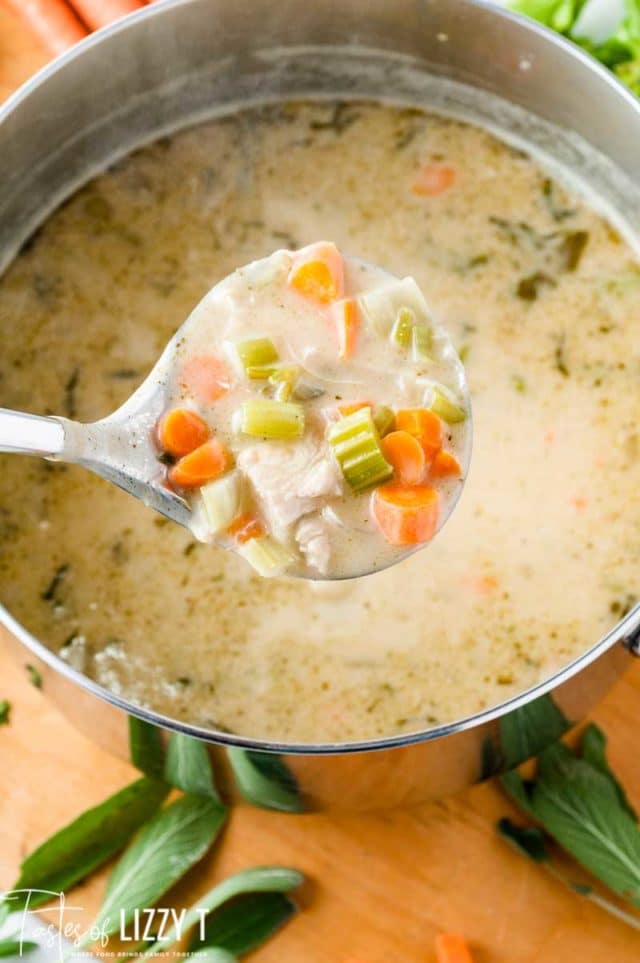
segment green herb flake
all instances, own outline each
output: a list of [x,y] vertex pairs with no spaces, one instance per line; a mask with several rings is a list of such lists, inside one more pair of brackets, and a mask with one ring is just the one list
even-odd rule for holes
[[0,725],[4,725],[9,724],[10,720],[11,705],[8,700],[2,699],[0,702]]
[[524,378],[518,374],[514,374],[511,379],[514,390],[518,393],[523,394],[526,392],[527,388],[526,382]]
[[522,300],[530,302],[537,300],[541,290],[546,286],[554,287],[556,282],[547,274],[539,271],[519,280],[516,289],[516,296]]
[[42,676],[39,670],[34,666],[28,663],[25,667],[29,676],[29,680],[34,687],[41,689],[43,684]]

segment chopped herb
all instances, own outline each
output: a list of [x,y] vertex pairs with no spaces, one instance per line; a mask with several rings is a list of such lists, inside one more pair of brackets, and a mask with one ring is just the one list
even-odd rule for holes
[[11,706],[7,699],[2,699],[0,702],[0,725],[5,725],[9,723],[10,719]]
[[79,368],[76,367],[69,378],[64,387],[64,400],[63,404],[66,415],[70,418],[75,418],[77,413],[76,398],[76,391],[79,379]]
[[41,595],[41,600],[49,602],[59,602],[58,592],[65,578],[69,571],[70,567],[68,563],[64,563],[58,567],[45,591]]
[[309,124],[312,130],[331,130],[337,135],[341,134],[350,126],[359,119],[360,113],[354,110],[351,104],[343,101],[339,101],[334,104],[330,115],[327,120],[321,121],[313,121]]
[[512,383],[515,391],[521,394],[526,392],[527,388],[526,382],[524,378],[520,375],[514,374],[512,377]]
[[200,543],[196,540],[192,541],[184,548],[183,553],[185,557],[189,556],[193,553]]
[[554,359],[556,370],[565,377],[569,377],[570,373],[566,360],[565,347],[566,349],[566,336],[564,333],[558,338],[554,354]]
[[532,301],[536,300],[541,288],[546,285],[553,287],[556,283],[550,276],[543,272],[538,271],[524,278],[519,281],[516,290],[516,295],[521,299],[527,301]]
[[550,178],[544,178],[542,185],[542,197],[546,208],[555,221],[561,222],[576,215],[577,208],[567,208],[559,205],[556,198],[556,187]]
[[569,272],[575,271],[578,267],[589,239],[589,232],[582,230],[568,233],[564,237],[560,245],[560,252],[563,264],[563,269]]
[[628,615],[638,602],[638,597],[632,593],[628,593],[621,599],[615,600],[611,603],[610,608],[611,613],[616,615],[621,619]]
[[115,380],[127,380],[140,377],[141,372],[132,368],[120,368],[107,373],[108,377]]
[[29,676],[29,680],[34,687],[41,689],[43,684],[42,676],[38,669],[34,665],[28,664],[25,666]]
[[516,246],[524,246],[530,248],[541,249],[545,247],[549,241],[555,240],[558,236],[558,231],[543,234],[539,232],[529,224],[523,221],[518,222],[494,216],[489,216],[489,222],[498,228],[509,242]]

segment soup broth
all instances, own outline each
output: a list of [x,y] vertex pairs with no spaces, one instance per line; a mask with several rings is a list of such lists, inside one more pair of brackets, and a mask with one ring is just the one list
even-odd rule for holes
[[[465,490],[449,523],[426,550],[384,572],[353,582],[314,585],[297,580],[262,580],[230,553],[198,542],[123,493],[81,469],[3,455],[0,476],[0,599],[23,624],[71,664],[120,696],[183,720],[267,739],[304,742],[345,741],[415,731],[484,709],[546,677],[599,639],[633,602],[640,542],[638,399],[640,390],[640,266],[611,224],[529,158],[478,127],[409,109],[357,102],[284,104],[248,109],[177,134],[142,149],[84,187],[48,221],[0,280],[0,404],[91,421],[115,409],[143,379],[175,330],[209,287],[236,267],[280,247],[296,248],[322,237],[401,276],[413,274],[464,358],[474,407],[474,451]],[[435,163],[455,172],[441,193],[415,192],[416,176]]]

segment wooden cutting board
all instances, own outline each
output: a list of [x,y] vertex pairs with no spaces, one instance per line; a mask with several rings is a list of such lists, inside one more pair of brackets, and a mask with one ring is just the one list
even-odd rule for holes
[[[187,906],[219,879],[242,866],[271,863],[296,865],[311,879],[300,899],[304,910],[282,934],[254,956],[261,963],[343,963],[351,956],[368,963],[429,963],[434,960],[433,937],[440,929],[464,931],[473,948],[475,963],[606,963],[636,963],[640,958],[640,936],[563,887],[507,847],[494,833],[496,818],[514,812],[496,785],[486,784],[451,799],[405,811],[368,816],[320,815],[290,816],[239,806],[220,845],[188,879],[171,893],[164,905]],[[88,806],[94,805],[135,777],[132,767],[107,755],[78,733],[28,680],[24,666],[14,663],[0,646],[0,697],[12,702],[11,725],[0,727],[0,889],[12,886],[22,857],[45,837]],[[638,661],[593,715],[609,736],[612,762],[636,803],[640,806],[640,772],[637,735],[640,724],[640,665]],[[0,100],[45,62],[48,56],[14,17],[0,10]],[[74,891],[73,904],[84,908],[78,922],[90,923],[104,889],[104,872]]]

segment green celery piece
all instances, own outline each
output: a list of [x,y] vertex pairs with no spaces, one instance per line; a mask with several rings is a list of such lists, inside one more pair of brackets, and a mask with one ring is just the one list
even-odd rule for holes
[[445,421],[450,424],[460,423],[466,419],[466,414],[463,408],[450,401],[448,397],[439,389],[435,387],[433,398],[430,409]]
[[393,411],[389,406],[383,405],[375,405],[373,413],[373,420],[380,437],[384,437],[393,427],[395,419],[395,415]]
[[277,370],[275,365],[265,364],[263,365],[251,365],[245,368],[245,373],[250,380],[269,380]]
[[240,430],[245,434],[255,437],[286,440],[300,438],[304,434],[305,424],[305,418],[303,406],[296,403],[267,399],[255,398],[243,402],[241,409]]
[[293,365],[281,365],[275,367],[269,378],[269,383],[276,387],[275,395],[277,401],[289,401],[292,395],[300,376],[300,367]]
[[404,349],[408,349],[412,342],[412,334],[415,323],[415,314],[409,307],[401,307],[398,311],[396,318],[390,333],[390,340],[397,346]]
[[390,478],[393,472],[392,466],[385,459],[379,444],[379,436],[372,415],[371,408],[367,406],[341,419],[330,427],[328,434],[328,440],[345,479],[355,493],[361,492]]
[[430,360],[432,347],[432,333],[430,328],[426,325],[414,325],[412,332],[412,356],[414,361]]
[[279,356],[274,344],[269,338],[255,338],[235,343],[236,353],[246,373],[251,368],[273,365],[279,360]]

